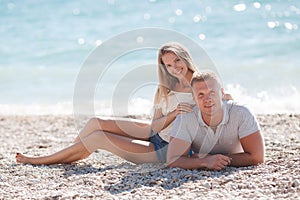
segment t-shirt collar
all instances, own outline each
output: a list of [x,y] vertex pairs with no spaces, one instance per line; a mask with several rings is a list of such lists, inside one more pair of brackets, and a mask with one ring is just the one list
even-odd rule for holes
[[[223,114],[223,118],[220,124],[218,125],[223,125],[228,123],[229,119],[228,106],[227,101],[223,100],[222,105]],[[204,126],[207,127],[206,123],[203,121],[201,113],[198,107],[196,106],[194,107],[197,107],[198,112],[197,112],[199,124],[200,126]]]

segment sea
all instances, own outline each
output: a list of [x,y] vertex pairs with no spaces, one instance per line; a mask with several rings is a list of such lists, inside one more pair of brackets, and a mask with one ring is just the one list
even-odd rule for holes
[[0,0],[0,115],[48,115],[85,113],[99,115],[151,115],[154,95],[157,85],[157,50],[163,43],[173,41],[181,43],[188,49],[200,70],[208,66],[216,71],[220,76],[226,93],[231,94],[234,100],[246,105],[256,114],[300,113],[300,1],[296,0],[230,0],[226,1],[212,0],[191,0],[187,1],[173,0],[58,0],[45,1],[36,0]]

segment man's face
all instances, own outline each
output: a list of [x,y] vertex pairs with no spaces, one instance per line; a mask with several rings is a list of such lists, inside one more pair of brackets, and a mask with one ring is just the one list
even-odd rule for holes
[[218,84],[215,80],[211,79],[204,81],[195,81],[192,87],[193,91],[193,95],[194,101],[195,101],[203,116],[212,116],[218,114],[222,111],[222,100],[223,90]]

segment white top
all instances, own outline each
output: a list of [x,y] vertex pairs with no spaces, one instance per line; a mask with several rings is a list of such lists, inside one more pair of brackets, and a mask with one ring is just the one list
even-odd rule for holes
[[244,152],[241,145],[240,139],[258,131],[260,128],[255,116],[251,113],[249,109],[244,106],[237,104],[231,101],[223,101],[223,105],[222,107],[224,112],[223,120],[218,126],[215,133],[203,120],[201,114],[197,106],[194,106],[194,112],[188,113],[183,115],[179,115],[176,119],[174,123],[174,127],[171,133],[171,136],[186,141],[191,144],[192,149],[195,153],[210,154],[228,154]]
[[[187,103],[193,105],[195,105],[195,103],[192,96],[192,93],[179,92],[171,91],[168,95],[168,100],[167,105],[165,99],[162,100],[161,104],[155,106],[156,110],[157,109],[161,108],[163,116],[165,116],[176,109],[179,103]],[[169,142],[170,138],[170,134],[173,126],[174,121],[172,121],[169,125],[158,133],[161,138],[166,141]]]

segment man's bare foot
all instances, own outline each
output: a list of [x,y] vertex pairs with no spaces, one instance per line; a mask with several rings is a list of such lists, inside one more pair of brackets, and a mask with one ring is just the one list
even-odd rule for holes
[[30,163],[29,160],[29,158],[20,153],[16,153],[16,162],[19,163],[24,163],[22,164]]

